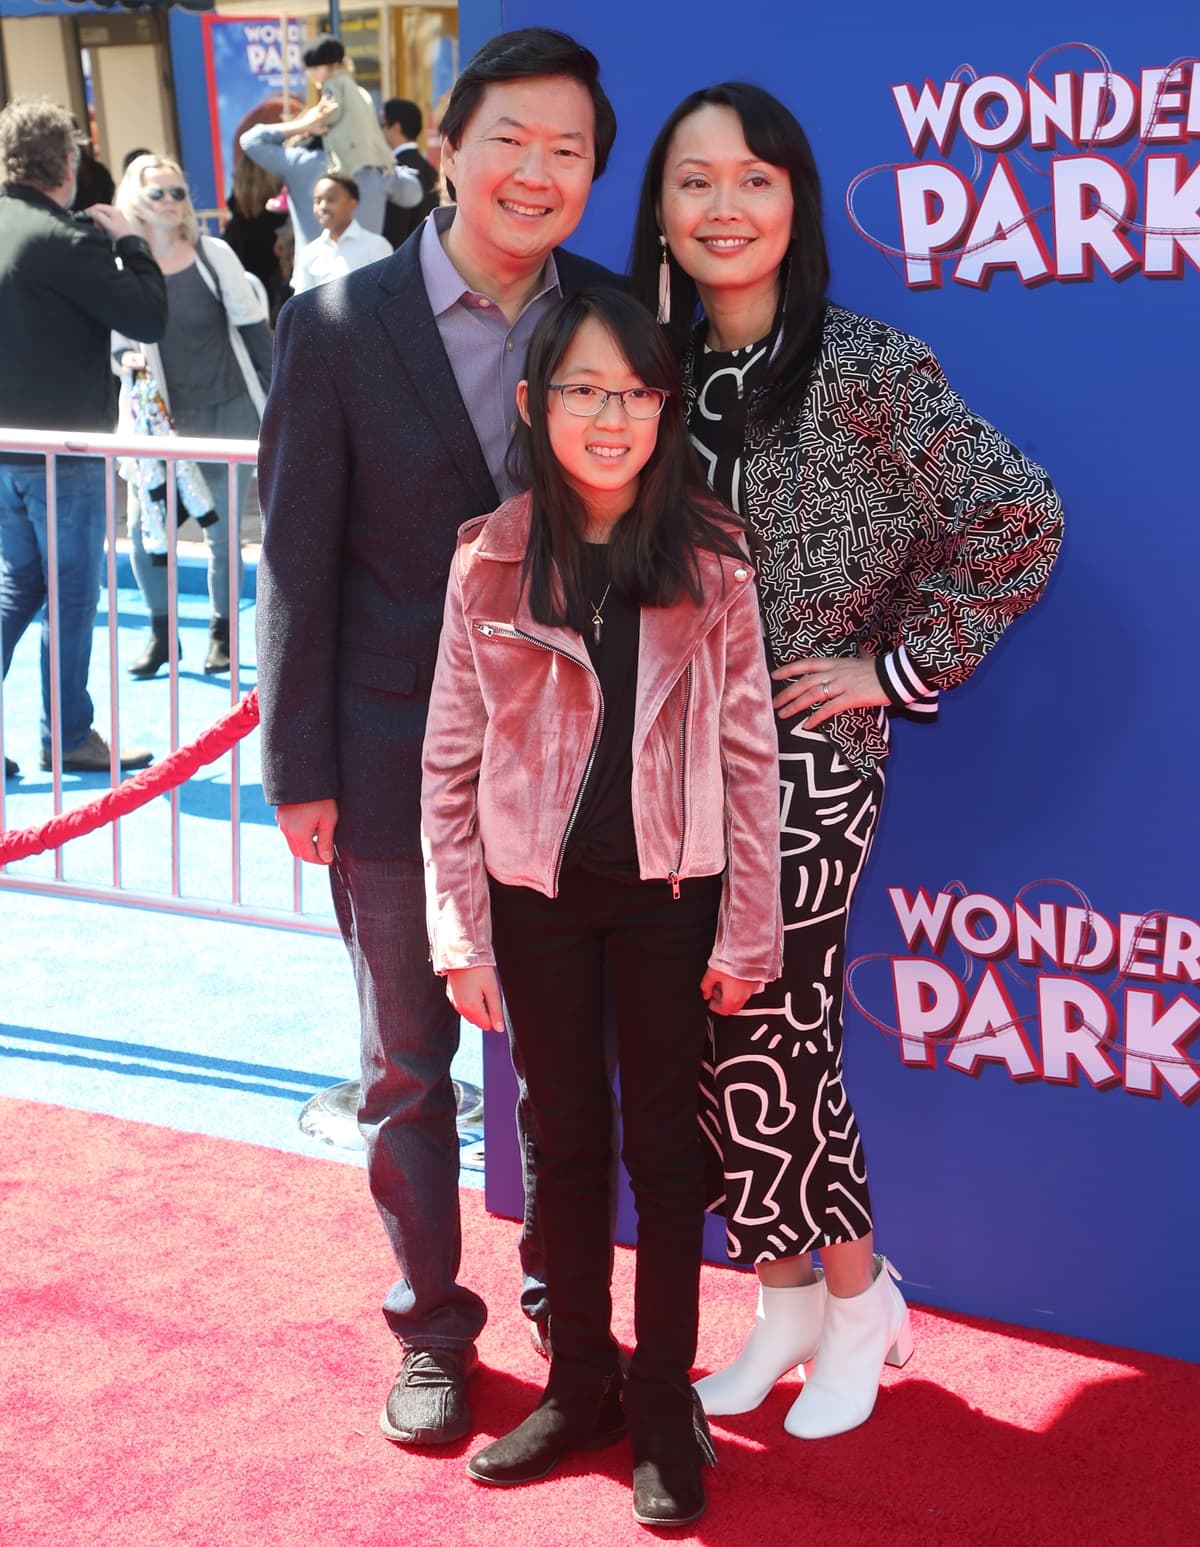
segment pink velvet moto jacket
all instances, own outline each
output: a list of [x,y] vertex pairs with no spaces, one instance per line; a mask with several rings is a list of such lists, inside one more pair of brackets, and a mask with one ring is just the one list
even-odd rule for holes
[[[461,529],[450,579],[424,746],[422,800],[422,837],[432,961],[436,972],[493,963],[487,875],[554,897],[569,830],[587,778],[601,723],[601,692],[582,640],[573,629],[536,623],[518,586],[530,525],[530,496],[521,495]],[[704,551],[700,556],[705,600],[698,606],[685,595],[670,607],[642,609],[633,747],[633,813],[641,877],[671,881],[726,872],[712,967],[750,981],[769,982],[781,971],[782,923],[779,893],[778,749],[751,565]]]

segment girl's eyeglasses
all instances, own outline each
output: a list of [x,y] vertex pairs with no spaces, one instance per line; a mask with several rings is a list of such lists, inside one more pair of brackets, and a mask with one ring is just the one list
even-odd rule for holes
[[641,387],[617,391],[581,383],[549,384],[548,390],[559,392],[565,411],[580,417],[594,417],[603,411],[610,398],[618,398],[627,416],[636,419],[653,419],[660,415],[670,394],[666,390]]
[[160,202],[169,196],[174,202],[183,203],[188,197],[187,189],[181,186],[173,186],[169,188],[164,188],[156,185],[144,189],[145,196],[152,202]]

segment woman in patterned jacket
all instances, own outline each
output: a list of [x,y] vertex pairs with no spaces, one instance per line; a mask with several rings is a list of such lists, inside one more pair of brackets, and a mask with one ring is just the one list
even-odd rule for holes
[[658,312],[683,365],[689,427],[715,493],[746,518],[756,562],[781,752],[784,975],[733,1017],[715,1017],[701,1113],[714,1162],[710,1207],[725,1213],[729,1257],[757,1269],[760,1296],[753,1328],[735,1363],[697,1383],[707,1413],[750,1411],[792,1365],[816,1360],[784,1427],[802,1439],[832,1435],[860,1425],[872,1411],[884,1362],[903,1364],[912,1349],[907,1310],[887,1262],[875,1254],[862,1140],[842,1081],[841,1026],[847,911],[879,818],[891,713],[933,718],[940,692],[966,680],[1012,620],[1038,600],[1057,554],[1062,506],[1046,474],[961,402],[925,345],[885,325],[830,304],[818,174],[803,129],[783,104],[759,87],[732,82],[692,94],[667,119],[648,157],[634,237],[633,290]]

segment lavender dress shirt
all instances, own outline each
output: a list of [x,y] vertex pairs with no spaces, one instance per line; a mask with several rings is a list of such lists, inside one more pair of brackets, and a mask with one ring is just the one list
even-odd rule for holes
[[451,261],[439,238],[454,218],[453,206],[434,210],[422,230],[419,256],[423,281],[448,359],[501,502],[519,490],[505,468],[505,457],[516,423],[516,386],[522,377],[529,340],[538,321],[562,292],[553,254],[548,255],[538,290],[511,326],[494,300],[469,288]]

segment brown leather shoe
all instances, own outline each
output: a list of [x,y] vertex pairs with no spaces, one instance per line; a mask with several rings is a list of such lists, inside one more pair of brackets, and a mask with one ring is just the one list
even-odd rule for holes
[[[109,772],[111,765],[109,743],[93,728],[82,744],[63,752],[61,767],[64,772]],[[118,765],[122,772],[144,768],[152,762],[154,756],[150,751],[136,748],[130,749],[122,748],[119,754]],[[49,770],[52,765],[50,750],[43,747],[38,764],[42,770]]]

